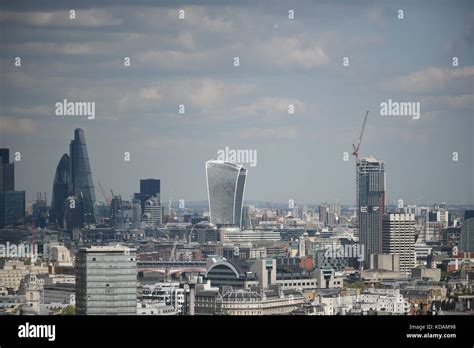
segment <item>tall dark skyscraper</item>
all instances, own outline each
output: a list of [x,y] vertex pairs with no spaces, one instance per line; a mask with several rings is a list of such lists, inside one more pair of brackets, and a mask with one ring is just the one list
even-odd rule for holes
[[151,198],[149,197],[154,196],[159,199],[160,199],[160,180],[158,179],[143,179],[141,180],[140,181],[140,192],[142,195],[149,196],[145,199]]
[[356,182],[357,186],[357,198],[359,231],[359,242],[364,248],[365,253],[364,260],[367,269],[371,254],[378,254],[382,253],[382,224],[385,207],[385,176],[384,163],[372,157],[368,157],[358,161],[357,166]]
[[0,228],[4,228],[5,226],[18,225],[22,223],[25,216],[25,191],[5,191],[0,193]]
[[160,179],[141,179],[140,182],[140,193],[136,194],[135,193],[135,198],[140,200],[143,214],[145,207],[145,203],[149,198],[154,197],[156,197],[161,203],[160,191],[161,187],[160,186]]
[[25,216],[25,191],[15,191],[14,178],[14,163],[9,163],[9,149],[0,149],[0,228],[11,225],[17,225],[22,223]]
[[9,163],[9,149],[4,148],[0,150],[0,192],[7,191],[14,191],[14,163]]
[[56,169],[53,185],[51,207],[52,209],[51,220],[57,221],[60,226],[63,226],[64,212],[64,203],[69,194],[70,170],[71,165],[69,155],[63,154]]
[[96,200],[88,154],[84,132],[82,129],[75,129],[74,138],[70,144],[70,172],[71,176],[69,190],[71,195],[75,196],[80,201],[82,209],[85,224],[91,224],[95,223],[95,202]]

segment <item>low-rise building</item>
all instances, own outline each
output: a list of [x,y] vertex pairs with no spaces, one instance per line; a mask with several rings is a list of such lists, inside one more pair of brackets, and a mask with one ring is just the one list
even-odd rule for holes
[[38,265],[34,264],[28,264],[23,261],[15,260],[7,260],[1,270],[0,268],[0,286],[5,287],[9,289],[14,292],[18,291],[22,280],[29,274],[36,274],[36,275],[48,273],[48,267],[42,264]]
[[221,313],[225,315],[279,315],[288,314],[303,306],[305,300],[302,293],[294,290],[283,290],[277,287],[270,289],[258,291],[252,290],[240,290],[227,292],[222,296],[221,309]]

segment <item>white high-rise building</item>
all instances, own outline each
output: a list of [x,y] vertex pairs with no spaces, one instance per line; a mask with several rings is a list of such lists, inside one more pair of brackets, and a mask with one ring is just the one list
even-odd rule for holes
[[113,246],[94,246],[79,249],[76,258],[76,311],[78,315],[136,315],[137,311],[137,288],[136,249],[132,249],[121,245]]
[[146,222],[147,227],[158,227],[162,225],[162,208],[159,199],[155,197],[152,197],[145,201],[145,205],[144,212],[142,220]]
[[382,230],[382,252],[388,254],[399,254],[400,266],[400,272],[404,272],[408,277],[411,273],[411,269],[415,266],[415,214],[395,214],[391,213],[383,215]]

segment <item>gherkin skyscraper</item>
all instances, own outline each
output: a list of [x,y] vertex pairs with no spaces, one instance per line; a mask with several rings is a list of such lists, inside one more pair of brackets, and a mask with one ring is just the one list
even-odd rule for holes
[[69,194],[70,170],[70,158],[68,154],[63,154],[58,164],[55,175],[53,184],[52,207],[52,220],[56,221],[60,226],[63,226],[64,212],[64,202]]
[[84,131],[78,128],[74,133],[74,140],[71,141],[70,146],[70,168],[71,176],[69,188],[70,190],[70,195],[75,196],[81,203],[84,224],[89,225],[95,223],[95,204],[96,198],[93,183],[92,175],[85,138]]

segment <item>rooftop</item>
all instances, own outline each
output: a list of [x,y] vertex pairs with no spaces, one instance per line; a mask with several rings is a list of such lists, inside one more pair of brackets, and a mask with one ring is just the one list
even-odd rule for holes
[[105,252],[103,253],[110,252],[126,252],[124,251],[133,252],[137,250],[129,247],[117,244],[118,245],[108,246],[94,246],[84,247],[77,249],[81,252]]

